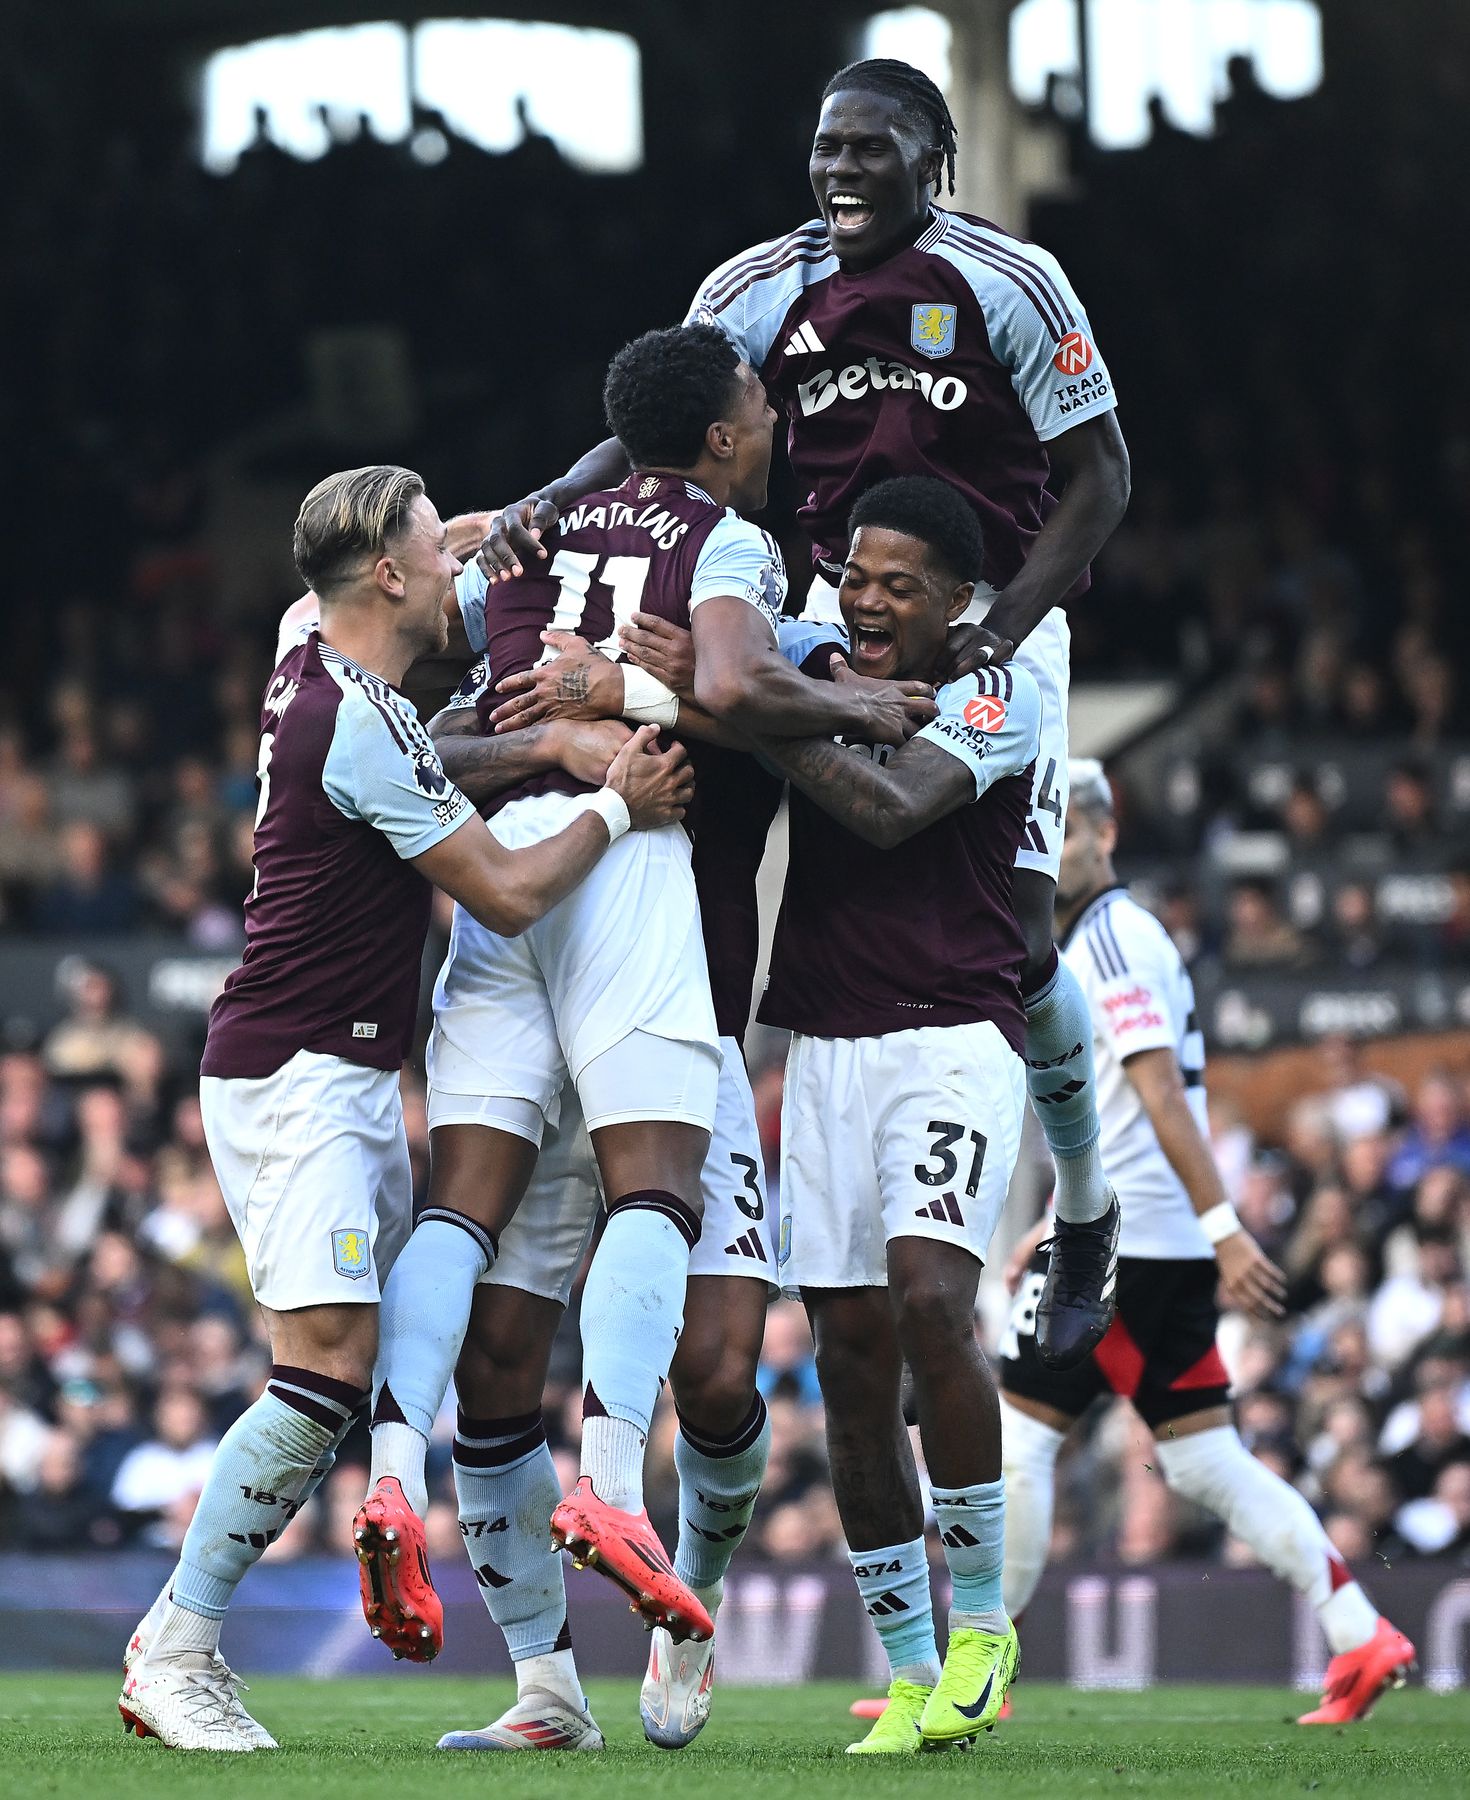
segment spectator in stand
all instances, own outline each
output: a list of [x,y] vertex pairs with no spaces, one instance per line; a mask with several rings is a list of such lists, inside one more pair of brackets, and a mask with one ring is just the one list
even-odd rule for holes
[[1395,851],[1404,856],[1430,855],[1439,848],[1440,843],[1429,773],[1417,762],[1401,762],[1390,769],[1386,778],[1384,794],[1384,825]]
[[117,867],[104,828],[88,819],[75,819],[62,828],[59,840],[59,874],[40,895],[35,928],[57,936],[113,935],[133,929],[141,917],[139,892],[131,875]]
[[1412,1122],[1388,1164],[1387,1177],[1395,1187],[1411,1188],[1432,1168],[1446,1166],[1470,1175],[1470,1125],[1467,1121],[1461,1088],[1448,1074],[1436,1073],[1421,1083],[1415,1098]]
[[132,1530],[146,1533],[186,1501],[190,1512],[207,1476],[218,1440],[210,1433],[206,1411],[196,1392],[181,1386],[161,1393],[153,1411],[153,1434],[129,1452],[120,1465],[110,1495],[113,1506],[127,1518]]
[[1228,899],[1228,926],[1224,952],[1225,963],[1234,967],[1302,967],[1309,959],[1309,950],[1300,933],[1283,918],[1272,883],[1255,878],[1235,882]]
[[118,1013],[121,997],[117,979],[108,969],[76,959],[64,967],[68,1015],[46,1038],[42,1053],[49,1073],[71,1079],[109,1075],[123,1078],[140,1036],[146,1035],[142,1027]]

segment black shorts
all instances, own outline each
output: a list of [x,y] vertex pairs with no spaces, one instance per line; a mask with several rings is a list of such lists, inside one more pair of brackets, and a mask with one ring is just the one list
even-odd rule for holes
[[1001,1387],[1008,1393],[1036,1401],[1075,1419],[1100,1395],[1111,1393],[1129,1399],[1151,1430],[1188,1415],[1227,1403],[1229,1379],[1216,1345],[1218,1272],[1214,1260],[1119,1258],[1117,1269],[1117,1311],[1113,1324],[1093,1355],[1073,1369],[1054,1373],[1042,1365],[1035,1348],[1035,1313],[1047,1269],[1046,1255],[1035,1256],[1017,1293],[1000,1352]]

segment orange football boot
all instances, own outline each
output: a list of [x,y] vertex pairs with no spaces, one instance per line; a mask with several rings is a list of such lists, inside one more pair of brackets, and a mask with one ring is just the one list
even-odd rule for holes
[[644,1510],[634,1514],[613,1508],[598,1498],[585,1474],[551,1514],[552,1543],[570,1553],[575,1568],[592,1567],[622,1587],[631,1599],[631,1610],[641,1615],[649,1627],[663,1626],[676,1643],[691,1638],[702,1642],[713,1635],[714,1624],[704,1606],[678,1577]]
[[431,1581],[423,1523],[409,1505],[397,1478],[382,1477],[357,1512],[353,1524],[354,1547],[358,1560],[363,1613],[374,1637],[382,1639],[396,1658],[428,1663],[435,1658],[443,1647],[443,1608]]
[[1409,1673],[1415,1670],[1417,1653],[1412,1642],[1386,1619],[1380,1616],[1374,1635],[1364,1645],[1333,1657],[1328,1665],[1322,1705],[1298,1718],[1299,1725],[1342,1724],[1366,1718],[1381,1695],[1390,1687],[1402,1687]]

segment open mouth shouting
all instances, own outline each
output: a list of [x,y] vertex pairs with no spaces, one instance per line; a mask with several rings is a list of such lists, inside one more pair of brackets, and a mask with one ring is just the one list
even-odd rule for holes
[[832,230],[843,235],[857,234],[869,223],[873,215],[873,204],[869,199],[850,190],[836,189],[829,192],[827,199],[829,220]]
[[896,640],[894,634],[887,626],[875,621],[859,623],[855,621],[852,632],[852,666],[861,673],[868,675],[885,675],[888,664],[896,652]]

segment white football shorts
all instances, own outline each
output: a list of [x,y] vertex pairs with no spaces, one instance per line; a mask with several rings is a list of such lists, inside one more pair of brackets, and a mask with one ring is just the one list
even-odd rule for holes
[[887,1286],[886,1245],[896,1237],[926,1237],[957,1245],[984,1261],[1005,1200],[1018,1152],[1026,1094],[1023,1062],[990,1021],[950,1027],[930,1026],[861,1039],[794,1036],[788,1056],[782,1117],[780,1281],[784,1289]]
[[[550,1121],[568,1074],[578,1086],[588,1127],[640,1119],[674,1119],[711,1129],[715,1113],[719,1052],[687,835],[676,825],[630,833],[613,845],[582,883],[518,938],[501,938],[456,905],[448,955],[434,990],[434,1025],[427,1054],[430,1124],[497,1121],[477,1116],[474,1102],[495,1096],[530,1101]],[[513,849],[560,832],[582,809],[578,798],[552,793],[516,801],[490,822],[498,839]],[[665,1050],[633,1055],[626,1044],[634,1033],[665,1041]]]
[[207,1144],[230,1217],[244,1250],[253,1291],[259,1303],[278,1312],[337,1303],[377,1303],[387,1273],[412,1228],[412,1179],[397,1072],[372,1069],[329,1055],[300,1050],[272,1075],[261,1079],[203,1077],[199,1098]]
[[[555,1123],[548,1123],[533,1179],[514,1217],[501,1235],[499,1258],[481,1283],[511,1287],[566,1303],[592,1237],[601,1195],[597,1166],[575,1088],[569,1083],[562,1092]],[[775,1256],[753,1099],[739,1043],[724,1037],[715,1122],[703,1172],[704,1213],[701,1237],[690,1257],[690,1275],[740,1276],[761,1279],[774,1288]],[[506,1127],[492,1118],[472,1121]]]
[[[1058,878],[1068,796],[1068,711],[1070,668],[1070,630],[1064,608],[1053,607],[1021,645],[1012,660],[1033,674],[1041,693],[1040,747],[1035,767],[1031,808],[1014,866]],[[842,622],[836,588],[818,574],[813,580],[801,618],[827,623]],[[997,592],[981,582],[959,623],[983,623]]]

